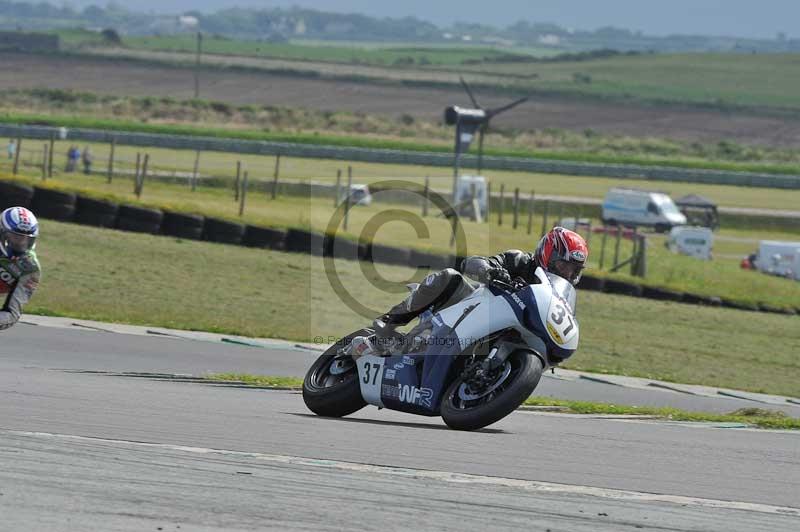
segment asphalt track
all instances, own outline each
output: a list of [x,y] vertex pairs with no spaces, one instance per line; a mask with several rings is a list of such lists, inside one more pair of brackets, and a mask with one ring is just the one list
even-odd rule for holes
[[[443,530],[796,530],[800,528],[800,433],[719,428],[712,426],[519,412],[480,432],[468,433],[447,430],[438,418],[424,418],[369,408],[341,421],[310,416],[299,394],[114,376],[84,371],[198,373],[222,370],[299,375],[316,353],[300,349],[259,349],[236,345],[18,325],[0,338],[0,530],[251,530],[255,529],[374,530],[412,529]],[[653,390],[649,395],[677,399],[683,395]],[[616,387],[606,386],[591,392],[600,395]],[[565,385],[552,378],[541,386]]]

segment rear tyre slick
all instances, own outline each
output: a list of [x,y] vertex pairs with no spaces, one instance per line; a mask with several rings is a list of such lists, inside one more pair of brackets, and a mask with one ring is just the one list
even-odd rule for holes
[[339,343],[334,344],[319,357],[307,372],[303,384],[303,398],[306,405],[315,414],[326,417],[341,417],[354,413],[367,405],[362,396],[358,376],[358,371],[354,362],[343,373],[332,374],[331,367],[340,348],[344,345],[348,345],[355,336],[367,336],[373,333],[368,329],[362,329],[349,335]]
[[506,359],[511,365],[511,371],[507,381],[497,395],[493,396],[490,400],[471,406],[466,406],[458,399],[459,389],[464,382],[460,377],[451,383],[444,395],[441,407],[441,415],[446,424],[451,428],[459,430],[476,430],[487,426],[500,420],[518,408],[532,393],[538,384],[543,371],[543,364],[540,358],[531,352],[523,350],[516,350]]

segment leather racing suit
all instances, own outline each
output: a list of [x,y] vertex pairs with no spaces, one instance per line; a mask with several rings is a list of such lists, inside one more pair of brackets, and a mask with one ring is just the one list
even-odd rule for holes
[[0,310],[0,331],[10,328],[19,320],[23,308],[30,300],[38,286],[40,278],[40,266],[35,252],[31,251],[19,257],[9,258],[0,256],[0,302],[2,306]]
[[509,250],[490,257],[476,256],[469,257],[462,262],[460,270],[449,268],[431,274],[403,301],[394,307],[381,318],[387,325],[405,325],[430,307],[437,311],[456,303],[473,292],[477,286],[464,276],[486,283],[492,270],[501,269],[505,270],[511,279],[519,277],[529,283],[539,282],[534,274],[537,266],[534,255],[518,250]]

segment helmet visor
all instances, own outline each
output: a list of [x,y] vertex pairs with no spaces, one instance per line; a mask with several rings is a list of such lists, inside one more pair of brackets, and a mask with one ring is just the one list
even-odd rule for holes
[[36,237],[10,232],[7,232],[3,235],[5,240],[5,246],[13,255],[22,255],[32,250],[35,244]]
[[565,279],[574,285],[577,284],[580,279],[584,265],[576,262],[570,262],[562,260],[557,260],[552,269],[555,274]]

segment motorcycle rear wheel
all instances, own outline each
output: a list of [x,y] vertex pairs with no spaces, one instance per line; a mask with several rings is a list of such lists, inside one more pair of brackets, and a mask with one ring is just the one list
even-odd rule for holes
[[459,430],[475,430],[485,427],[502,419],[519,407],[532,393],[538,384],[543,371],[543,364],[540,358],[530,351],[518,350],[510,354],[506,362],[511,367],[497,373],[499,378],[505,375],[503,382],[496,383],[489,394],[473,401],[464,400],[460,393],[467,385],[461,376],[452,382],[445,392],[441,407],[441,416],[449,427]]
[[342,347],[348,345],[355,336],[367,336],[373,333],[370,329],[362,329],[347,336],[339,343],[334,344],[319,357],[309,369],[304,379],[303,386],[303,398],[306,405],[315,414],[326,417],[341,417],[354,413],[367,405],[362,396],[358,376],[357,366],[349,357],[337,359],[337,355]]

